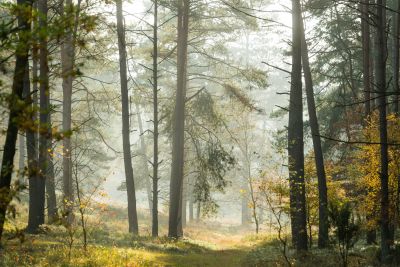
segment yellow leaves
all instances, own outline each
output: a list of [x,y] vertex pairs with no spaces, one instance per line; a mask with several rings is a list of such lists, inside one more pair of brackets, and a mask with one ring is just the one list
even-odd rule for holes
[[[369,217],[373,216],[369,220],[371,224],[375,225],[378,218],[380,201],[380,145],[375,145],[365,144],[359,146],[359,150],[355,154],[354,167],[357,180],[356,184],[358,188],[358,190],[363,193],[358,196],[360,205],[359,208],[361,212],[366,213]],[[400,148],[396,146],[389,146],[388,150],[389,160],[389,196],[391,199],[391,203],[395,203],[395,197],[397,193],[397,180],[400,173]],[[363,136],[366,141],[379,143],[380,139],[379,134],[379,120],[376,113],[371,115],[368,125],[362,132]],[[400,118],[394,114],[389,114],[387,117],[388,129],[388,143],[400,143]],[[393,216],[395,209],[394,204],[390,209],[391,216]],[[371,225],[367,225],[367,227],[372,227]]]

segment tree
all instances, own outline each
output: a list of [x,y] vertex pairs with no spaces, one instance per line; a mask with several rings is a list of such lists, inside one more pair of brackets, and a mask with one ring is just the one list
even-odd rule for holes
[[16,144],[19,126],[18,123],[21,116],[24,110],[24,104],[22,96],[24,87],[24,81],[25,73],[29,65],[29,48],[30,39],[29,39],[31,28],[30,23],[32,12],[32,1],[26,0],[17,0],[17,6],[20,10],[24,10],[27,12],[19,12],[17,17],[19,30],[18,37],[19,37],[15,53],[16,59],[11,93],[9,97],[8,104],[9,113],[8,124],[6,134],[6,138],[3,149],[3,156],[1,165],[0,176],[0,242],[3,233],[7,210],[9,204],[12,199],[12,193],[10,189],[14,162],[14,158],[16,150]]
[[159,122],[158,99],[158,75],[159,77],[158,68],[158,0],[154,0],[154,12],[153,35],[153,51],[152,55],[153,59],[153,79],[152,83],[153,87],[153,161],[152,163],[153,167],[152,182],[153,180],[152,187],[153,192],[152,199],[152,236],[158,236],[158,184],[159,176],[158,172],[159,166],[159,149],[158,145],[159,137]]
[[376,90],[378,94],[379,128],[380,136],[380,168],[381,198],[381,258],[382,262],[388,262],[390,251],[389,204],[388,171],[388,138],[387,129],[386,106],[386,25],[386,0],[377,0],[376,13],[376,21],[377,27],[375,51],[376,57],[375,61],[376,65]]
[[173,123],[172,158],[171,169],[170,192],[169,221],[169,228],[168,235],[171,237],[180,237],[183,233],[180,232],[179,225],[181,220],[180,215],[182,193],[184,158],[184,131],[186,94],[187,80],[187,57],[189,22],[190,0],[180,0],[178,3],[178,15],[177,38],[177,85],[175,105],[173,116]]
[[307,250],[307,240],[305,196],[304,167],[304,154],[303,131],[303,115],[301,71],[302,67],[301,61],[302,59],[302,40],[301,29],[302,21],[300,0],[292,0],[292,64],[291,81],[289,111],[288,138],[288,160],[290,191],[290,211],[292,234],[292,240],[293,244],[298,251],[303,250]]
[[319,203],[319,223],[318,246],[321,248],[327,247],[329,241],[328,232],[329,228],[328,221],[328,207],[327,186],[325,169],[319,127],[314,96],[314,90],[312,74],[309,62],[308,47],[306,40],[303,19],[301,19],[301,35],[302,59],[305,81],[305,85],[307,100],[309,118],[313,144],[318,181]]
[[38,164],[39,174],[36,181],[34,195],[35,197],[32,204],[33,211],[32,219],[28,223],[27,231],[31,233],[36,233],[40,225],[44,224],[45,196],[45,188],[46,178],[48,177],[49,169],[49,151],[51,151],[51,140],[50,142],[51,135],[50,112],[51,111],[50,102],[49,77],[47,37],[47,21],[48,5],[47,0],[40,0],[38,3],[38,7],[39,21],[38,26],[42,31],[38,38],[40,55],[39,58],[39,81],[40,103],[39,147],[39,153]]
[[81,0],[78,0],[76,8],[71,0],[66,0],[65,6],[63,2],[62,10],[65,22],[64,33],[64,38],[61,45],[61,57],[62,77],[63,99],[63,121],[62,126],[64,134],[63,143],[63,191],[64,195],[63,200],[65,216],[68,224],[71,224],[73,219],[73,204],[74,200],[73,193],[72,165],[71,160],[71,141],[70,136],[72,131],[71,127],[72,119],[72,90],[74,78],[75,46],[78,27],[78,19],[79,17]]
[[136,205],[136,197],[134,180],[132,164],[132,160],[130,142],[129,108],[128,84],[127,75],[127,66],[125,32],[123,18],[122,0],[116,0],[117,16],[117,28],[118,42],[119,54],[120,76],[121,90],[122,112],[122,128],[123,148],[125,173],[128,201],[128,211],[129,233],[138,234],[138,223]]

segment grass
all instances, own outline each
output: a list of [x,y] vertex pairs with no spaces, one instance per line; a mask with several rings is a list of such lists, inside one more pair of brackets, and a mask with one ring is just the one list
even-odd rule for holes
[[[0,266],[36,266],[40,267],[49,266],[53,267],[64,266],[100,267],[115,266],[121,267],[152,266],[180,266],[184,267],[207,266],[223,267],[248,266],[287,266],[282,250],[281,244],[274,233],[254,235],[249,230],[238,227],[214,224],[190,224],[185,229],[185,239],[175,240],[165,237],[166,231],[166,218],[161,217],[161,237],[153,238],[148,235],[150,231],[147,218],[142,215],[140,222],[141,236],[134,236],[127,233],[126,219],[123,212],[113,209],[111,214],[98,214],[90,216],[88,225],[89,237],[88,249],[84,252],[79,225],[74,228],[74,243],[70,250],[68,244],[68,233],[63,226],[44,226],[40,234],[36,235],[19,235],[12,229],[23,229],[26,218],[17,217],[13,224],[8,223],[3,241],[4,247],[0,252]],[[335,249],[320,250],[313,248],[311,252],[297,255],[289,248],[288,256],[293,266],[309,267],[307,266],[328,267],[340,266],[340,257]],[[364,266],[380,266],[377,260],[378,247],[364,247],[360,244],[350,253],[349,262],[349,267]]]

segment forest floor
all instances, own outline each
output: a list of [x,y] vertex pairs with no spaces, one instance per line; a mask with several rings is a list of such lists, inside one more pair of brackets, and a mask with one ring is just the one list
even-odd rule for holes
[[[123,220],[114,214],[95,221],[92,218],[88,232],[88,246],[86,252],[83,246],[81,229],[78,227],[67,230],[62,226],[44,226],[41,233],[37,235],[22,234],[9,225],[3,241],[4,246],[0,253],[0,266],[88,266],[100,266],[132,267],[141,266],[181,266],[185,267],[206,266],[224,267],[247,266],[288,266],[282,252],[282,245],[274,233],[254,235],[248,229],[226,225],[214,224],[190,224],[185,229],[185,238],[178,240],[173,240],[166,237],[153,238],[149,236],[149,226],[143,223],[139,227],[146,236],[135,237],[126,233],[126,226]],[[334,249],[322,250],[313,249],[311,253],[294,257],[289,249],[289,259],[293,266],[341,266],[340,256]],[[349,260],[349,266],[380,266],[375,262],[377,247],[369,247],[365,249],[358,249],[350,253]],[[165,235],[165,229],[161,228],[161,235]]]

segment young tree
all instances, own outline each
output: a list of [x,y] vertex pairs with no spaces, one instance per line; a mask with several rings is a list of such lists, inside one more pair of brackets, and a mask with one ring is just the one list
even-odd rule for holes
[[127,75],[127,66],[125,32],[123,16],[122,0],[116,0],[117,18],[117,28],[118,42],[119,54],[120,76],[121,90],[122,112],[122,131],[124,159],[125,173],[127,191],[128,201],[128,210],[129,232],[134,234],[138,234],[138,224],[136,204],[136,196],[133,172],[130,142],[129,108],[128,84]]
[[306,216],[305,193],[304,170],[303,116],[302,89],[302,66],[301,62],[302,58],[302,40],[301,29],[302,21],[300,0],[292,0],[292,64],[291,81],[289,111],[288,138],[288,160],[290,191],[290,211],[292,234],[292,240],[293,244],[298,251],[303,250],[307,250],[307,231],[306,227],[307,223]]

